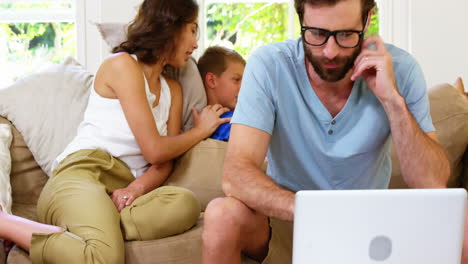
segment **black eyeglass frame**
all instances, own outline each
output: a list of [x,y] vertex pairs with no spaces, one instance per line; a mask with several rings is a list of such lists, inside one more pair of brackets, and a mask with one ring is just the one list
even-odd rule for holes
[[[313,46],[321,46],[328,42],[328,41],[331,35],[335,38],[335,41],[340,47],[345,48],[354,48],[360,45],[362,42],[365,31],[365,28],[367,23],[367,19],[366,17],[363,30],[359,31],[360,30],[342,30],[330,31],[322,28],[312,27],[305,26],[301,25],[301,34],[302,38],[306,44]],[[340,44],[336,37],[337,33],[338,34],[343,32],[354,33],[358,33],[359,35],[359,39],[358,43],[354,46],[350,47],[344,46]],[[318,30],[326,33],[326,37],[323,43],[319,44],[313,44],[306,41],[304,34],[305,36],[305,31],[310,29],[317,30]]]

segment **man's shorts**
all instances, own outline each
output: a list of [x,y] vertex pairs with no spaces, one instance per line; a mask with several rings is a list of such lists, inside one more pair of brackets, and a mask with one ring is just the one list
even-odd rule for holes
[[271,231],[271,238],[270,238],[268,255],[262,263],[263,264],[285,264],[292,263],[292,249],[293,227],[293,222],[282,221],[274,218],[269,218]]

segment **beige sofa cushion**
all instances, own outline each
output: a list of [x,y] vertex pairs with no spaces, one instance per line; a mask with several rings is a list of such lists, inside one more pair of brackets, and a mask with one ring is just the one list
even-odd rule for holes
[[209,138],[199,143],[192,148],[178,159],[175,164],[174,170],[164,185],[171,185],[183,187],[192,190],[199,201],[200,201],[203,212],[210,201],[215,198],[225,196],[221,188],[221,182],[223,165],[227,144],[227,142],[211,139]]
[[[453,86],[449,84],[442,84],[429,89],[429,97],[431,109],[431,114],[434,126],[435,126],[439,141],[448,154],[448,158],[451,166],[451,175],[448,182],[449,187],[462,187],[462,179],[461,175],[463,168],[463,157],[468,145],[468,104],[462,94]],[[408,188],[404,182],[400,170],[398,160],[394,151],[392,151],[392,176],[390,184],[390,188]]]

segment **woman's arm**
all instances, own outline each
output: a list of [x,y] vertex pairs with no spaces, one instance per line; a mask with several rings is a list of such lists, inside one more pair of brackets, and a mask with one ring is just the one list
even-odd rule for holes
[[218,118],[228,110],[218,105],[212,106],[208,106],[199,113],[193,110],[194,120],[195,124],[194,128],[182,134],[164,137],[160,135],[155,124],[151,110],[148,104],[145,89],[145,84],[141,67],[128,53],[119,53],[112,56],[103,63],[97,74],[95,82],[96,89],[102,87],[110,94],[114,93],[114,96],[119,99],[130,127],[142,152],[145,159],[152,164],[161,164],[174,158],[180,155],[197,143],[211,135],[219,125],[229,121],[229,118]]
[[[161,165],[153,165],[142,175],[129,184],[126,188],[119,189],[114,191],[111,198],[119,212],[125,207],[131,205],[136,198],[149,192],[160,186],[164,183],[171,172],[173,167],[173,160],[165,162]],[[177,136],[181,131],[182,109],[182,90],[179,84],[174,80],[166,78],[171,91],[171,104],[168,121],[167,122],[167,136]],[[127,196],[127,199],[122,198]]]
[[160,165],[153,165],[143,174],[130,183],[126,188],[118,189],[112,193],[111,198],[116,207],[119,212],[125,207],[131,205],[135,199],[149,192],[162,185],[172,171],[173,163],[171,160]]

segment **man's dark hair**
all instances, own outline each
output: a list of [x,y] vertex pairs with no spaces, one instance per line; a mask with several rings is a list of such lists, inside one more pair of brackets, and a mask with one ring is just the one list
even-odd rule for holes
[[[342,1],[348,1],[346,0],[295,0],[295,8],[297,13],[299,17],[300,23],[302,24],[304,16],[304,6],[305,4],[309,4],[313,6],[318,6],[323,5],[328,6],[332,6]],[[373,9],[376,5],[375,0],[361,0],[362,14],[362,21],[364,24],[366,20],[368,15],[369,11]]]
[[220,46],[212,46],[205,50],[205,51],[198,61],[198,68],[200,72],[201,76],[204,82],[207,73],[209,72],[213,73],[217,76],[219,76],[226,70],[228,66],[228,62],[234,62],[243,64],[245,67],[246,62],[240,54],[234,50],[230,49]]
[[113,48],[112,53],[125,52],[136,55],[138,60],[146,64],[151,64],[155,63],[163,56],[172,56],[175,51],[177,41],[184,27],[187,23],[194,22],[198,15],[198,4],[193,0],[145,0],[140,7],[137,15],[133,22],[128,27],[127,39],[118,46]]

